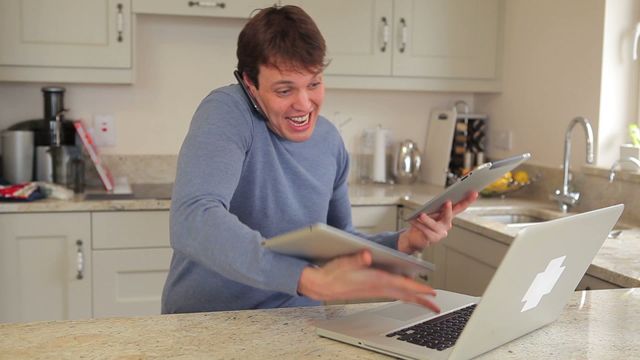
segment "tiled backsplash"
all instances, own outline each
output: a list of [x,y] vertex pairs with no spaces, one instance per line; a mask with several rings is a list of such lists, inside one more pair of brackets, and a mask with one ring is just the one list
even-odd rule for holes
[[[573,176],[571,182],[572,190],[581,192],[580,199],[577,205],[569,211],[574,212],[582,212],[620,203],[626,204],[622,219],[624,223],[640,224],[640,194],[638,190],[640,186],[640,176],[633,174],[617,172],[615,181],[610,183],[608,177],[608,170],[587,166],[582,168],[579,172],[570,172]],[[520,167],[527,171],[531,176],[538,179],[528,186],[512,194],[511,197],[524,198],[555,203],[550,197],[554,191],[562,187],[563,173],[561,167],[555,168],[526,164]]]
[[[607,170],[587,166],[582,168],[580,172],[573,172],[572,187],[581,193],[580,201],[571,211],[581,212],[619,203],[625,204],[622,221],[634,224],[640,224],[640,183],[640,175],[632,174],[618,171],[614,183],[609,183]],[[177,156],[173,155],[103,155],[103,159],[115,176],[127,176],[129,183],[170,183],[174,182],[176,172]],[[552,204],[555,202],[549,198],[554,191],[562,186],[562,169],[528,164],[524,164],[521,168],[527,171],[535,181],[519,191],[509,195],[510,197],[532,199]],[[98,185],[97,175],[92,165],[87,164],[87,181],[89,185]],[[353,176],[358,169],[353,168],[351,179],[357,181],[357,176]]]

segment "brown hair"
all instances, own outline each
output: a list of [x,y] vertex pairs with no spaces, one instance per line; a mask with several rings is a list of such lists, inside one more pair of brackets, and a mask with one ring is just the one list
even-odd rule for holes
[[299,7],[290,5],[281,7],[275,6],[263,9],[250,19],[239,34],[237,49],[238,66],[239,73],[245,73],[254,84],[258,88],[259,65],[273,66],[279,69],[286,68],[316,72],[320,71],[326,66],[325,59],[326,47],[324,39],[315,23],[307,13]]

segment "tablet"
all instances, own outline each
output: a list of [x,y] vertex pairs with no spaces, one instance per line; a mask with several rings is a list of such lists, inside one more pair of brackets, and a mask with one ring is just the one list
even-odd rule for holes
[[429,271],[434,271],[436,266],[431,263],[403,253],[399,251],[365,239],[325,224],[319,223],[262,241],[262,246],[275,252],[286,255],[297,257],[319,265],[340,256],[349,255],[364,249],[370,249],[373,262],[372,266],[389,272],[414,277],[418,275],[424,275]]
[[454,204],[464,199],[468,193],[473,191],[478,192],[501,177],[506,173],[530,158],[530,153],[525,153],[520,155],[493,162],[485,163],[466,175],[450,186],[444,191],[426,203],[419,209],[407,216],[404,220],[407,221],[412,220],[418,217],[420,213],[434,213],[439,211],[444,203],[449,200]]

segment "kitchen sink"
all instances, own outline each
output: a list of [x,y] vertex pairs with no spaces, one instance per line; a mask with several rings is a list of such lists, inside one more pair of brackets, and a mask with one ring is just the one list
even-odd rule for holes
[[488,221],[497,222],[505,224],[523,224],[543,222],[549,220],[549,219],[537,216],[530,215],[524,214],[494,214],[490,215],[482,215],[478,216],[478,217]]
[[[555,219],[562,217],[567,215],[557,211],[541,208],[536,208],[485,207],[481,208],[469,208],[468,213],[479,220],[503,224],[508,228],[522,228],[530,225]],[[629,227],[621,224],[616,224],[608,236],[612,238],[618,237],[622,231],[630,229]]]

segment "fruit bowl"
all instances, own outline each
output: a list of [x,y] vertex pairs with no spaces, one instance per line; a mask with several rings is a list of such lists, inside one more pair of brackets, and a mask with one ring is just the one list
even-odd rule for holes
[[519,190],[531,183],[529,175],[524,171],[520,170],[512,174],[511,172],[507,172],[504,176],[480,191],[480,195],[484,197],[502,197]]
[[484,197],[501,197],[519,190],[526,186],[530,184],[530,182],[525,183],[521,183],[513,181],[504,187],[500,189],[490,189],[486,188],[480,191],[480,195]]

